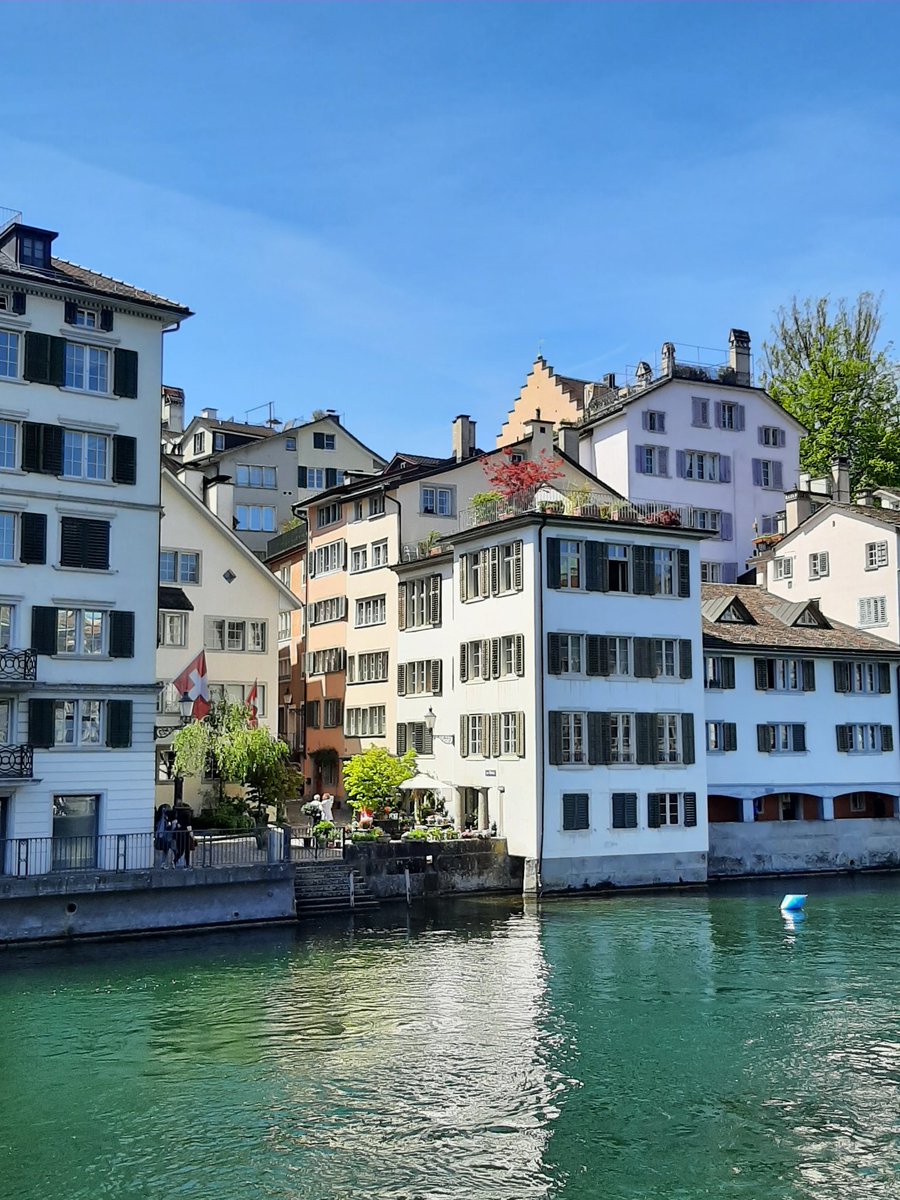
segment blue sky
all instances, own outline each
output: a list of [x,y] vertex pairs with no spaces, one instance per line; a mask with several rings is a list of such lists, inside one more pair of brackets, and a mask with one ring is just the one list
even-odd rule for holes
[[472,3],[424,4],[10,3],[3,4],[5,119],[0,137],[0,205],[21,209],[30,222],[59,230],[57,254],[188,303],[198,314],[167,342],[165,378],[186,388],[189,412],[209,404],[237,417],[271,400],[282,419],[333,406],[364,441],[383,451],[449,452],[449,420],[463,410],[479,419],[479,443],[490,445],[540,346],[558,371],[591,378],[656,355],[663,340],[724,348],[731,325],[749,329],[757,347],[777,306],[796,294],[885,292],[886,331],[895,337],[900,316],[900,83],[892,62],[900,28],[900,7],[889,4]]

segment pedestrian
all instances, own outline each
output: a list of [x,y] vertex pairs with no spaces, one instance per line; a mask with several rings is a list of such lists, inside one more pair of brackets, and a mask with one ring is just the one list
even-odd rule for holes
[[169,864],[168,860],[169,852],[172,847],[172,839],[170,813],[171,811],[168,805],[162,805],[159,809],[154,834],[154,849],[155,853],[154,864],[157,868],[166,868]]
[[188,848],[189,838],[188,828],[180,818],[174,824],[172,835],[173,863],[173,867],[177,868],[183,858],[187,859],[185,866],[189,865],[189,852]]

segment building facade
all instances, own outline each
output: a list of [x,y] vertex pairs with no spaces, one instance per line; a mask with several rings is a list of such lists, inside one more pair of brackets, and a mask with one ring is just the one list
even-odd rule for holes
[[159,406],[163,336],[191,314],[181,305],[53,257],[55,233],[13,221],[0,231],[0,432],[2,439],[3,496],[0,505],[0,743],[0,846],[6,838],[5,870],[15,869],[8,856],[18,853],[16,839],[47,839],[31,845],[45,868],[97,864],[101,835],[152,829],[156,684],[156,568],[160,514]]

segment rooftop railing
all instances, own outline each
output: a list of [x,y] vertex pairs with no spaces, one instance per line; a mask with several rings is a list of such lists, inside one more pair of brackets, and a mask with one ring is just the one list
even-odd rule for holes
[[[460,529],[465,530],[531,513],[593,518],[605,521],[689,529],[695,528],[695,509],[691,506],[664,501],[628,500],[612,497],[609,493],[578,488],[562,489],[543,487],[534,492],[521,493],[514,497],[483,501],[472,505],[460,514]],[[709,531],[711,536],[717,536],[715,532]]]

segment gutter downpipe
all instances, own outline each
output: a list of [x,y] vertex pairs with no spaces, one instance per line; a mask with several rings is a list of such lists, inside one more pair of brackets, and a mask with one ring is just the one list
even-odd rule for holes
[[540,755],[538,763],[539,778],[538,795],[540,804],[538,830],[536,894],[539,898],[542,893],[542,871],[544,836],[545,798],[545,759],[544,730],[545,726],[544,675],[544,540],[547,515],[541,515],[537,542],[538,546],[538,565],[537,580],[538,602],[538,648],[537,661],[539,685],[538,696],[538,711],[540,723],[540,738],[536,739],[540,748]]

